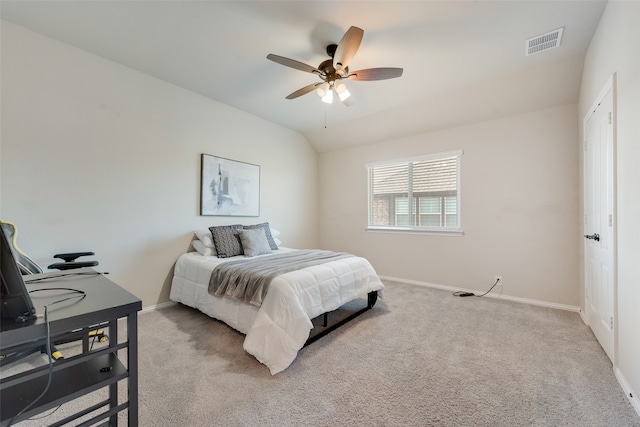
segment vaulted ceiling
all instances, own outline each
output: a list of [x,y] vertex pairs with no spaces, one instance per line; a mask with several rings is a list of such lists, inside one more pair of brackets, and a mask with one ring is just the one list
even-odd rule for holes
[[[598,1],[212,1],[8,1],[0,1],[1,18],[304,134],[319,152],[374,142],[578,101],[584,55],[607,2]],[[363,41],[349,68],[353,70],[380,67],[403,67],[403,77],[380,81],[347,81],[355,105],[347,106],[337,102],[327,105],[313,92],[290,101],[284,98],[293,91],[320,80],[317,76],[266,60],[269,52],[317,67],[327,57],[326,45],[339,42],[350,25],[364,29]],[[525,40],[564,27],[561,46],[526,57]]]

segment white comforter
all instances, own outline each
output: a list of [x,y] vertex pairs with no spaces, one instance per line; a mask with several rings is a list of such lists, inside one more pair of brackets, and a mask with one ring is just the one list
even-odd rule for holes
[[[229,299],[211,296],[207,291],[211,271],[218,263],[245,258],[241,256],[223,259],[215,257],[205,257],[196,253],[182,254],[176,263],[170,296],[173,300],[198,309],[213,317],[223,321],[246,335],[243,348],[268,367],[272,375],[282,371],[290,365],[308,338],[312,327],[311,320],[323,313],[334,310],[346,303],[373,291],[379,291],[379,297],[384,287],[372,266],[366,259],[359,257],[350,257],[280,275],[273,280],[260,308]],[[292,250],[281,248],[277,253]]]

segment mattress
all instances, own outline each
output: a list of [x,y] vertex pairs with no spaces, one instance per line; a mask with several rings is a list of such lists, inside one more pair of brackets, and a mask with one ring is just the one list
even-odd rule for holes
[[[313,326],[310,320],[324,313],[334,310],[348,302],[375,290],[381,298],[384,286],[368,260],[356,256],[345,258],[283,274],[273,279],[261,307],[254,306],[228,298],[211,296],[208,292],[209,279],[215,266],[223,262],[247,259],[243,256],[220,258],[201,255],[195,251],[180,256],[175,266],[169,299],[200,310],[211,317],[221,320],[231,327],[246,335],[242,348],[268,367],[273,375],[287,368],[305,343]],[[281,248],[273,253],[290,252],[296,249]]]

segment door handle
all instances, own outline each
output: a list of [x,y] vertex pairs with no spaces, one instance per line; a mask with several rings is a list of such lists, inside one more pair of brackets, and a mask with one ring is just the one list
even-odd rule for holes
[[601,240],[600,239],[600,237],[598,233],[595,233],[591,235],[584,235],[585,238],[590,239],[597,241]]

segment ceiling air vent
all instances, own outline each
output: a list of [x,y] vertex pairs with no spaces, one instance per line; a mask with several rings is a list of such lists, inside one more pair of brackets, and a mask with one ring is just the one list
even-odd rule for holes
[[526,56],[528,56],[537,53],[554,48],[560,45],[562,35],[563,31],[563,27],[555,30],[532,38],[526,41]]

